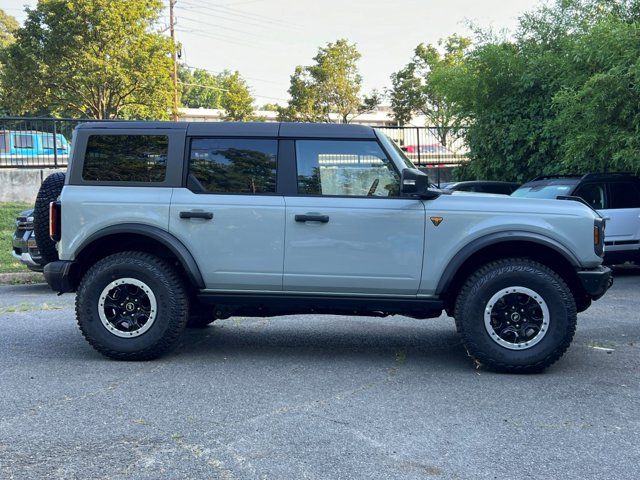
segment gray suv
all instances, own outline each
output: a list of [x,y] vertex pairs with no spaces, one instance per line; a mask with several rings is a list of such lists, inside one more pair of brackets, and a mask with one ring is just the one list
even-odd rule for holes
[[83,124],[75,129],[70,167],[58,200],[51,203],[49,215],[50,239],[60,258],[46,265],[44,273],[50,287],[58,292],[77,292],[75,313],[82,333],[97,350],[111,358],[137,360],[157,357],[174,345],[185,325],[201,326],[232,315],[263,316],[312,313],[373,316],[402,315],[417,318],[439,317],[444,310],[451,316],[471,357],[495,371],[537,372],[559,359],[571,343],[576,327],[576,314],[605,293],[610,284],[611,271],[601,265],[604,247],[604,221],[596,212],[578,201],[536,200],[475,195],[451,195],[429,188],[428,177],[414,167],[397,145],[380,132],[366,126],[280,123],[173,123],[117,122]]

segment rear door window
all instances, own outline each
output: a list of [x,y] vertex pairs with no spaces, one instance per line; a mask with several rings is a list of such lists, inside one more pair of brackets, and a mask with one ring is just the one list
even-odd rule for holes
[[82,177],[84,181],[107,182],[126,182],[159,183],[164,182],[166,175],[168,151],[168,136],[162,135],[89,135],[85,154]]
[[613,182],[609,184],[610,200],[608,208],[615,209],[636,208],[640,208],[640,182]]
[[216,138],[196,138],[191,140],[191,145],[187,185],[190,190],[197,193],[240,194],[271,194],[276,192],[277,148],[278,144],[276,139]]
[[593,209],[602,209],[607,208],[606,193],[605,185],[601,183],[590,183],[579,186],[576,190],[574,195],[583,198]]

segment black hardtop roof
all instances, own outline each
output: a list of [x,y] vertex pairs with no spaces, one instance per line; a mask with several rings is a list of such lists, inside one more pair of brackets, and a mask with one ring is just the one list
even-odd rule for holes
[[210,135],[221,136],[284,137],[323,138],[323,137],[368,139],[375,138],[375,133],[371,127],[353,124],[301,123],[275,122],[195,122],[133,121],[97,121],[80,123],[76,128],[84,130],[107,129],[116,130],[159,129],[182,130],[191,136],[206,136]]

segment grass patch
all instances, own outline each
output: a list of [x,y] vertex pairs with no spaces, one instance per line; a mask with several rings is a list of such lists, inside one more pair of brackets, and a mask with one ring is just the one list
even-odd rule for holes
[[0,203],[0,273],[21,272],[28,271],[27,267],[23,265],[11,255],[12,249],[12,237],[15,230],[15,217],[22,211],[33,207],[25,203]]

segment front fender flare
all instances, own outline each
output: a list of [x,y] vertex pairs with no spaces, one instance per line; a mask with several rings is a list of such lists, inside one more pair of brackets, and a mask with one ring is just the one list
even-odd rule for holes
[[559,242],[546,236],[537,233],[524,231],[510,231],[506,232],[497,232],[480,237],[472,241],[463,247],[454,255],[444,271],[438,283],[435,294],[440,295],[447,291],[457,272],[468,259],[474,254],[484,248],[493,245],[506,242],[521,241],[536,243],[552,249],[561,255],[573,266],[577,268],[580,267],[580,263],[576,256],[565,246]]

